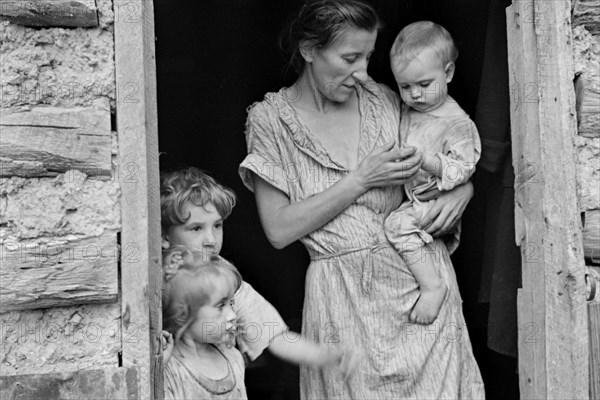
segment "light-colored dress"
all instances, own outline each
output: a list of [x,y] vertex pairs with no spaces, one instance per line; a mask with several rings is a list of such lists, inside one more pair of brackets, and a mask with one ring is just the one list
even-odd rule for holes
[[222,345],[216,347],[227,360],[228,368],[228,374],[222,379],[215,380],[201,374],[203,373],[191,371],[175,353],[165,367],[164,374],[165,399],[170,400],[206,400],[210,399],[223,400],[246,400],[247,397],[244,380],[244,372],[245,366],[241,353],[235,348],[228,348]]
[[[416,112],[403,104],[401,125],[402,141],[406,146],[413,146],[420,150],[435,154],[441,163],[442,177],[437,177],[421,169],[405,186],[406,199],[397,210],[393,211],[385,221],[384,228],[387,238],[409,264],[412,264],[412,259],[422,257],[425,251],[421,250],[425,244],[433,242],[433,237],[417,226],[422,218],[432,207],[434,200],[422,202],[415,196],[434,188],[445,192],[467,182],[474,172],[481,153],[481,144],[475,123],[466,115],[440,117],[427,113]],[[444,239],[450,255],[457,247],[460,239],[460,224],[453,233]],[[450,97],[447,101],[454,101]]]
[[[484,398],[484,392],[481,377],[473,355],[461,308],[461,301],[453,269],[449,261],[438,264],[439,272],[448,285],[449,291],[436,322],[428,327],[408,323],[408,316],[419,295],[417,283],[405,263],[386,239],[383,229],[384,219],[402,203],[403,191],[401,186],[371,189],[330,222],[301,239],[312,259],[307,273],[302,333],[315,341],[349,348],[364,354],[364,360],[348,382],[336,371],[301,366],[301,394],[303,399],[429,399]],[[240,174],[246,186],[253,190],[252,171],[289,196],[291,202],[298,202],[325,190],[350,172],[333,159],[308,129],[292,106],[293,99],[286,97],[286,89],[268,95],[249,109],[246,131],[248,154],[240,166]],[[398,96],[388,88],[370,80],[357,88],[361,120],[359,146],[359,160],[363,159],[373,148],[397,140],[400,113]]]

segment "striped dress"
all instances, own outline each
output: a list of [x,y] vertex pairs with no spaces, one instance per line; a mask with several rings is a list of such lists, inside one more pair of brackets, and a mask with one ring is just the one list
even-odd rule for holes
[[[307,273],[302,333],[317,342],[353,349],[364,357],[357,372],[345,382],[337,371],[301,366],[301,394],[303,399],[467,399],[484,397],[483,383],[473,355],[462,312],[461,300],[451,262],[441,259],[436,267],[450,289],[435,323],[425,326],[408,323],[408,316],[419,295],[417,283],[405,264],[387,240],[383,230],[384,219],[403,202],[402,186],[369,190],[330,222],[301,239],[312,259]],[[288,98],[286,89],[274,93],[268,93],[263,101],[250,107],[246,126],[247,156],[240,165],[240,176],[247,187],[253,191],[252,173],[257,174],[289,197],[291,202],[297,202],[323,191],[350,172],[335,161],[309,131],[292,106],[294,99]],[[400,113],[398,96],[388,88],[369,80],[357,89],[361,119],[359,146],[359,161],[374,148],[397,139]]]

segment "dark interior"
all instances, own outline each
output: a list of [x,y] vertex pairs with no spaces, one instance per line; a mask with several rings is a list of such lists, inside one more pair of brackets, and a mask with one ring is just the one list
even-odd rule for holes
[[[191,165],[204,170],[236,192],[239,202],[225,225],[223,256],[234,262],[245,279],[277,308],[292,330],[300,331],[305,272],[310,261],[303,247],[298,243],[277,251],[269,245],[262,231],[252,193],[244,187],[236,171],[246,153],[244,129],[247,106],[262,99],[265,93],[292,84],[296,76],[285,72],[286,61],[277,46],[277,36],[287,20],[301,4],[301,0],[154,0],[158,86],[158,109],[161,170]],[[378,37],[376,50],[369,67],[369,74],[376,81],[396,89],[389,67],[388,51],[397,32],[409,22],[428,19],[443,25],[454,37],[460,52],[454,79],[450,86],[450,93],[470,116],[474,117],[479,92],[490,0],[373,0],[373,4],[384,21],[385,27]],[[474,179],[476,194],[463,217],[463,240],[453,259],[464,303],[464,310],[474,350],[485,381],[488,398],[518,398],[518,380],[516,359],[495,352],[486,347],[488,304],[480,302],[479,295],[484,244],[485,216],[488,199],[482,191],[491,176],[478,171]],[[246,384],[250,399],[298,399],[298,369],[266,353],[247,367]]]

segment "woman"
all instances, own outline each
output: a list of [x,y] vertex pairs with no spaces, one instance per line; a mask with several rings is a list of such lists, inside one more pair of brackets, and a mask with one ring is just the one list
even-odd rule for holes
[[[356,375],[346,382],[334,372],[301,368],[301,394],[304,399],[343,398],[393,399],[404,398],[483,398],[483,385],[472,352],[461,309],[461,302],[453,270],[445,260],[439,260],[440,271],[450,290],[435,322],[428,326],[409,324],[408,316],[419,295],[416,281],[400,257],[387,241],[383,231],[384,218],[403,201],[402,185],[417,172],[422,157],[410,148],[398,149],[399,98],[393,91],[372,81],[367,74],[367,65],[374,48],[380,21],[370,6],[354,0],[322,0],[306,4],[289,28],[291,63],[300,75],[293,86],[268,95],[250,109],[246,129],[248,155],[240,167],[240,174],[247,187],[254,191],[262,224],[268,239],[277,249],[301,239],[312,258],[307,274],[302,333],[319,342],[334,343],[364,352],[365,358]],[[472,186],[468,184],[438,197],[432,211],[423,218],[422,226],[435,237],[449,232],[459,219],[472,194]]]

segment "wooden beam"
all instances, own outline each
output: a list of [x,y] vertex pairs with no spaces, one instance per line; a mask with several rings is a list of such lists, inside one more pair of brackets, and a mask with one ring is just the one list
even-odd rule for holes
[[[123,182],[121,186],[122,224],[122,237],[123,254],[128,247],[137,257],[129,260],[122,259],[121,269],[122,309],[122,328],[124,335],[131,324],[143,334],[137,342],[129,341],[123,343],[123,366],[138,366],[140,373],[140,398],[163,399],[163,374],[160,337],[162,327],[161,300],[162,277],[161,270],[160,213],[159,194],[158,142],[157,121],[154,19],[152,1],[134,0],[128,2],[137,12],[135,16],[136,23],[115,22],[115,47],[117,88],[117,127],[119,142],[119,159],[121,165],[135,165],[139,172],[136,182]],[[136,94],[132,97],[132,88]]]
[[[587,311],[581,229],[581,222],[577,205],[574,141],[576,129],[569,2],[534,0],[518,0],[507,9],[507,25],[509,49],[509,71],[510,87],[523,87],[531,84],[536,90],[536,102],[527,102],[517,96],[518,92],[511,93],[511,117],[513,164],[516,172],[515,187],[515,210],[516,240],[521,249],[523,264],[523,286],[518,295],[519,353],[519,369],[521,396],[526,399],[549,398],[586,398],[589,394],[589,372]],[[534,170],[523,168],[534,165]]]
[[600,303],[588,304],[589,322],[589,330],[590,344],[589,359],[591,371],[590,372],[590,399],[600,399]]
[[74,372],[39,374],[4,376],[0,376],[0,399],[53,400],[111,399],[121,399],[136,400],[140,398],[137,392],[138,371],[134,368],[108,368],[96,370],[82,370]]
[[95,0],[0,0],[0,17],[8,20],[12,23],[28,26],[41,27],[95,27],[99,26],[96,3]]
[[118,260],[119,254],[116,231],[99,237],[79,239],[56,239],[43,242],[30,242],[10,243],[5,240],[0,246],[0,296],[1,312],[29,309],[116,301],[118,293]]
[[594,75],[590,74],[587,78],[582,74],[575,78],[574,85],[575,85],[577,118],[578,126],[578,134],[585,137],[594,138],[600,137],[600,75],[596,74]]
[[572,13],[573,27],[581,25],[585,25],[586,29],[594,34],[600,34],[600,0],[573,0],[573,8]]
[[18,111],[7,109],[0,109],[0,168],[0,176],[8,177],[13,176],[29,177],[54,176],[72,169],[80,170],[90,176],[111,177],[111,140],[110,109],[106,98],[100,106],[67,108],[53,107],[36,107],[28,111]]

